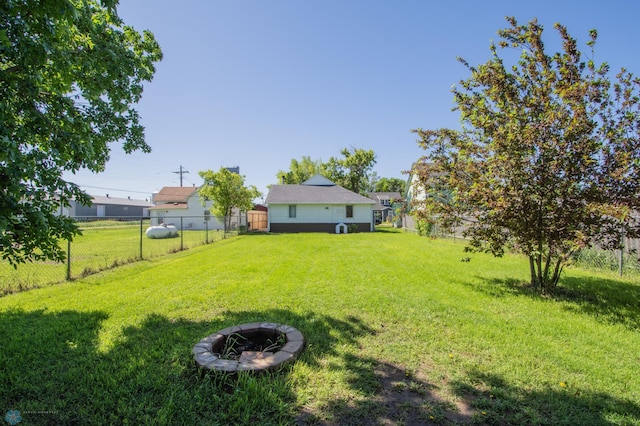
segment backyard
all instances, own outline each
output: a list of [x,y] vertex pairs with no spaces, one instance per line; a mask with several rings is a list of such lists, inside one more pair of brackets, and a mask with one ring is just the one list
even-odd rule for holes
[[[361,425],[446,424],[640,424],[640,280],[573,268],[568,269],[555,296],[538,296],[525,283],[529,280],[527,259],[512,254],[501,258],[463,252],[463,242],[427,238],[387,228],[378,232],[340,235],[324,234],[243,235],[160,257],[154,257],[72,281],[0,297],[0,410],[19,412],[23,424],[357,424]],[[257,321],[288,324],[303,332],[307,344],[297,360],[274,372],[233,376],[197,370],[191,350],[200,339],[227,326]]]
[[27,262],[15,269],[7,262],[0,263],[0,296],[15,292],[59,283],[68,279],[81,278],[94,273],[139,260],[163,255],[214,242],[232,235],[219,230],[180,230],[178,237],[173,238],[153,239],[147,238],[144,231],[151,225],[148,218],[125,221],[115,221],[85,218],[79,224],[82,234],[76,236],[71,243],[65,240],[59,242],[67,256],[67,262],[58,263],[50,261]]

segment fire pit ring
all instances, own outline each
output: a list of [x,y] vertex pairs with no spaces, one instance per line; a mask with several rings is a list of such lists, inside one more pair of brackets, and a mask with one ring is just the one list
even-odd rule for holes
[[[295,328],[288,325],[265,322],[253,322],[230,327],[218,331],[204,338],[194,346],[192,350],[196,364],[203,369],[234,373],[240,371],[253,371],[272,370],[277,368],[284,363],[291,361],[302,351],[305,342],[302,333]],[[265,348],[265,342],[271,343]]]

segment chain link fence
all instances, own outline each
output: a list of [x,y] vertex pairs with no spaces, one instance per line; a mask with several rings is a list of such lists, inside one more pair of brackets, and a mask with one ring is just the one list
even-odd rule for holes
[[[620,250],[607,250],[596,247],[580,250],[573,255],[570,263],[581,268],[603,270],[616,272],[621,276],[640,273],[640,239],[633,239],[625,238],[623,242],[623,248]],[[417,220],[411,216],[404,215],[402,225],[405,230],[418,233],[419,235],[440,238],[463,239],[464,226],[459,226],[452,229],[445,229],[438,224],[437,221],[429,222]]]
[[640,261],[639,256],[640,240],[636,239],[625,239],[622,249],[614,250],[605,250],[595,247],[578,251],[572,259],[574,264],[581,267],[615,271],[621,276],[640,273]]
[[145,233],[151,225],[151,218],[129,218],[81,217],[75,218],[82,232],[71,241],[62,241],[61,245],[67,254],[67,260],[63,264],[49,261],[20,264],[16,270],[6,261],[0,262],[0,296],[20,291],[84,277],[100,271],[137,261],[177,252],[217,241],[236,235],[239,230],[225,231],[218,229],[208,229],[208,222],[204,221],[204,229],[190,229],[187,225],[197,219],[202,221],[202,217],[185,217],[173,218],[172,224],[177,230],[177,235],[169,238],[148,238]]

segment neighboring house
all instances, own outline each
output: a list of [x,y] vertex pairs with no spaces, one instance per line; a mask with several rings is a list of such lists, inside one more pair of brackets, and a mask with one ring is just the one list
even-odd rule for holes
[[173,225],[180,229],[223,229],[225,226],[209,213],[211,202],[207,201],[205,205],[202,204],[197,187],[193,186],[191,187],[163,187],[159,192],[152,194],[152,200],[155,206],[150,209],[151,223],[152,226],[163,224]]
[[426,192],[418,178],[418,168],[423,167],[423,163],[418,162],[413,164],[409,175],[404,196],[406,206],[407,214],[404,215],[403,220],[403,228],[414,231],[417,229],[415,218],[412,214],[412,210],[419,208],[416,204],[426,199]]
[[[429,171],[430,164],[426,164],[422,162],[413,163],[407,185],[405,196],[408,214],[404,215],[403,222],[403,228],[413,231],[418,231],[419,225],[416,218],[417,214],[424,208],[424,203],[428,197],[437,197],[442,201],[451,200],[452,195],[450,191],[445,190],[433,191],[436,187],[429,187],[429,195],[424,182],[420,182],[419,173],[424,173]],[[444,230],[440,229],[432,232],[446,233],[449,235],[462,236],[467,226],[464,222],[468,222],[474,218],[463,218],[463,222],[450,229]],[[437,172],[431,171],[430,180],[436,181],[438,176]],[[427,185],[433,184],[429,182],[425,184]]]
[[70,207],[63,212],[66,215],[74,217],[106,217],[111,218],[134,217],[149,217],[149,209],[154,205],[145,200],[139,200],[128,198],[111,197],[107,194],[106,196],[91,196],[92,200],[92,204],[88,206],[83,206],[72,199]]
[[376,224],[391,220],[395,215],[394,210],[402,200],[402,195],[398,192],[372,192],[367,195],[376,202],[373,209]]
[[[150,208],[151,225],[170,224],[175,226],[179,229],[188,229],[201,230],[205,229],[214,230],[223,230],[225,225],[209,212],[213,202],[208,201],[203,205],[202,200],[198,192],[198,188],[194,186],[191,187],[163,187],[159,192],[152,194],[152,200],[155,206]],[[236,229],[240,226],[246,226],[246,215],[242,215],[237,209],[233,210],[231,222],[231,229]]]
[[355,225],[360,232],[373,232],[375,228],[373,209],[375,202],[371,199],[350,191],[319,175],[316,175],[303,183],[294,185],[273,185],[270,189],[265,202],[268,207],[268,231],[277,233],[294,232],[325,232],[336,233],[338,225]]

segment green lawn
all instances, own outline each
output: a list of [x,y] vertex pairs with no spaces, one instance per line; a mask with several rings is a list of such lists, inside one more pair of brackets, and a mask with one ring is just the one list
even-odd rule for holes
[[[463,253],[463,244],[389,231],[341,235],[323,234],[245,235],[171,255],[138,262],[72,282],[0,297],[0,414],[12,409],[21,411],[24,424],[447,424],[456,422],[478,424],[640,424],[640,283],[571,269],[562,279],[562,287],[554,298],[536,296],[522,283],[528,280],[527,260],[513,255],[498,259],[485,255]],[[276,373],[233,377],[197,371],[190,350],[201,338],[229,325],[257,321],[281,322],[297,327],[308,341],[299,359]]]
[[139,221],[126,222],[110,221],[86,222],[80,223],[82,234],[75,237],[70,247],[66,240],[60,243],[70,259],[70,264],[50,262],[25,263],[16,270],[7,262],[0,262],[0,296],[26,289],[46,286],[64,281],[67,277],[68,266],[71,279],[84,277],[93,273],[138,260],[142,257],[144,259],[163,255],[224,239],[229,236],[220,231],[184,230],[178,237],[162,239],[148,239],[144,233],[149,225],[148,219],[141,229]]

